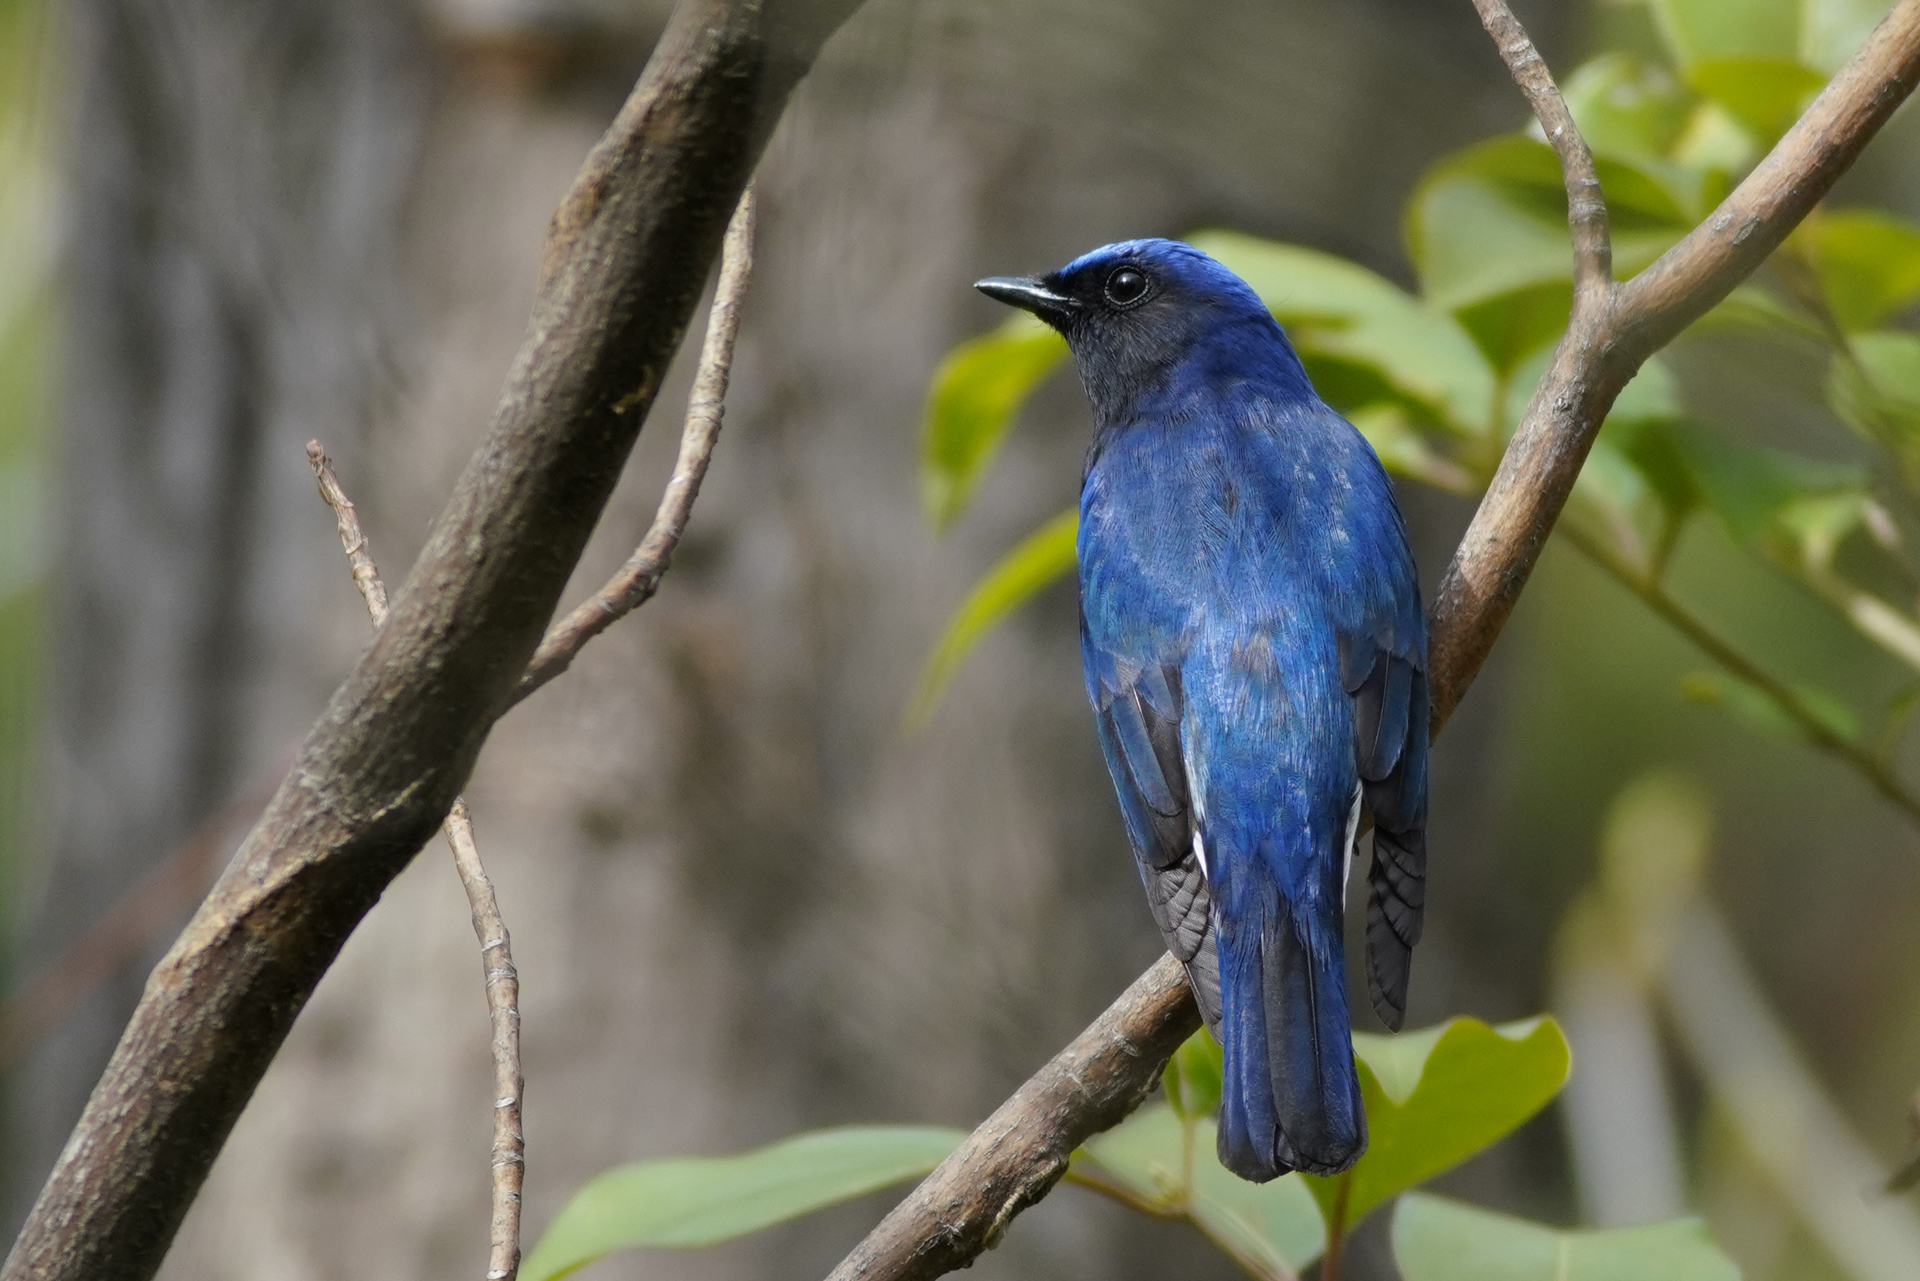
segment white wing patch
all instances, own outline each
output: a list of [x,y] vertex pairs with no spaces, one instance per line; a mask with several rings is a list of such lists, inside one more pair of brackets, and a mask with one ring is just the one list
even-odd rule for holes
[[[1342,908],[1345,912],[1347,889],[1356,850],[1358,829],[1361,814],[1362,790],[1361,785],[1356,784],[1345,833],[1342,881]],[[1196,849],[1199,835],[1196,830]]]
[[1194,854],[1204,877],[1210,882],[1211,878],[1204,846],[1202,830],[1206,817],[1206,808],[1204,802],[1204,790],[1194,775],[1191,760],[1186,758],[1183,762],[1192,812],[1190,822],[1192,829],[1192,845]]

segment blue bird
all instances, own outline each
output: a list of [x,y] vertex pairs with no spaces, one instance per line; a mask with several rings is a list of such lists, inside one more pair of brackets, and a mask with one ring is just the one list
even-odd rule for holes
[[1282,329],[1252,289],[1212,258],[1180,242],[1146,238],[1100,247],[1046,277],[983,279],[977,289],[1038,316],[1067,337],[1093,412],[1094,430],[1084,469],[1078,541],[1081,635],[1087,693],[1153,914],[1170,950],[1183,962],[1205,1021],[1225,1052],[1217,1147],[1224,1166],[1258,1183],[1295,1169],[1326,1175],[1349,1168],[1367,1146],[1364,1111],[1351,1045],[1343,957],[1344,888],[1365,819],[1374,834],[1367,926],[1369,995],[1385,1024],[1399,1028],[1424,904],[1429,709],[1424,624],[1415,567],[1388,477],[1364,437],[1320,399]]

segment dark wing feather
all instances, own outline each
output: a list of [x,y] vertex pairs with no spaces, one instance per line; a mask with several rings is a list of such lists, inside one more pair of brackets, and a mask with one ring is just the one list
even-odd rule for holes
[[1398,1030],[1404,1020],[1412,949],[1420,936],[1424,914],[1426,863],[1425,841],[1429,707],[1426,677],[1411,655],[1397,654],[1371,640],[1342,637],[1340,651],[1343,684],[1353,698],[1355,749],[1366,805],[1373,821],[1374,844],[1370,870],[1367,924],[1369,994],[1377,1013],[1390,1029]]
[[1203,869],[1194,854],[1191,806],[1179,732],[1183,701],[1179,669],[1170,665],[1145,668],[1126,679],[1118,672],[1101,682],[1098,716],[1101,737],[1156,922],[1170,951],[1183,963],[1207,1026],[1218,1037],[1222,1015],[1218,958],[1213,935],[1211,899]]

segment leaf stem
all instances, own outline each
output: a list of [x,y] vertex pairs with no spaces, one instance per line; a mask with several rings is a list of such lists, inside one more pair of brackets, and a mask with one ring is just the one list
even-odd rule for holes
[[1347,1222],[1352,1182],[1352,1171],[1340,1175],[1331,1215],[1328,1220],[1326,1244],[1318,1281],[1338,1281]]
[[1558,531],[1590,560],[1635,595],[1721,667],[1766,697],[1804,732],[1810,742],[1851,766],[1878,792],[1915,824],[1920,826],[1920,797],[1916,797],[1870,749],[1834,729],[1798,692],[1718,634],[1708,624],[1652,578],[1572,522],[1564,522]]

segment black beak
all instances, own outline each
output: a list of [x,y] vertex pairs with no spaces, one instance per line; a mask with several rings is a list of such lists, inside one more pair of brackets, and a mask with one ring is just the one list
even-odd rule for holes
[[1037,278],[988,278],[976,282],[974,287],[990,297],[1007,304],[1030,312],[1057,328],[1062,328],[1082,305],[1073,298],[1056,293]]

